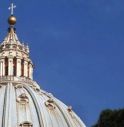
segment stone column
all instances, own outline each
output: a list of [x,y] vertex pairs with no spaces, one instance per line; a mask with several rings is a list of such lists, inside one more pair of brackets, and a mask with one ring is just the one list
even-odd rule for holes
[[17,77],[20,77],[21,75],[21,59],[19,58],[17,58]]
[[24,60],[24,76],[27,77],[28,77],[28,62]]
[[2,59],[2,75],[5,76],[5,61],[6,60]]
[[13,75],[13,58],[8,58],[8,75],[11,76]]
[[33,65],[31,64],[29,64],[29,78],[32,79],[33,79]]
[[1,59],[0,64],[0,76],[5,76],[5,63],[4,59]]

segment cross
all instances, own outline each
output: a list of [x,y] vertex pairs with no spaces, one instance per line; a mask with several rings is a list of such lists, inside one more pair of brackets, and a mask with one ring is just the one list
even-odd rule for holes
[[11,5],[8,9],[11,10],[11,15],[15,14],[14,13],[14,10],[16,7],[12,2]]

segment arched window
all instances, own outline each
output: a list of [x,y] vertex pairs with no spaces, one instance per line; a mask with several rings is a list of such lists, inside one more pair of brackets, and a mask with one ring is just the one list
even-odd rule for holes
[[21,62],[21,76],[24,76],[24,59],[22,59]]
[[8,59],[9,58],[5,57],[5,76],[8,76]]
[[17,70],[17,61],[16,57],[14,57],[13,62],[13,75],[16,76]]

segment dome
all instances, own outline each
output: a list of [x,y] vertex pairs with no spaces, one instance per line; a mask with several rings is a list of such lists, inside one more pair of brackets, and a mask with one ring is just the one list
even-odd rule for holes
[[29,55],[29,50],[28,46],[20,42],[15,31],[14,26],[10,25],[10,29],[9,27],[8,33],[3,42],[1,43],[0,48],[0,102],[0,127],[86,127],[82,121],[75,113],[69,105],[69,107],[67,106],[55,97],[52,94],[45,91],[38,85],[36,81],[33,80],[33,67],[34,67]]
[[10,77],[9,76],[5,78],[7,79],[0,79],[0,85],[1,83],[0,90],[0,127],[49,127],[85,127],[85,126],[78,116],[72,111],[71,107],[68,107],[50,93],[48,93],[39,88],[38,84],[36,82],[22,78]]

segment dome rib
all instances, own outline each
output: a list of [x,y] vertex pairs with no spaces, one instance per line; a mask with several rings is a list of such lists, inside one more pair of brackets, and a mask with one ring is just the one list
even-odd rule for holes
[[36,100],[38,100],[36,98],[30,89],[26,86],[23,87],[29,92],[29,93],[34,103],[38,117],[39,121],[40,127],[44,127],[43,119],[41,114],[39,106]]
[[7,87],[5,85],[5,88],[4,99],[3,106],[2,119],[2,127],[5,127],[5,119],[6,107],[7,94]]
[[16,110],[17,112],[16,101],[15,86],[14,88],[13,83],[9,82],[11,83],[7,85],[9,85],[9,94],[8,92],[9,96],[8,94],[9,103],[8,108],[9,106],[9,117],[8,126],[7,127],[11,124],[12,126],[16,126],[17,124],[17,117],[14,116],[17,115],[16,112],[17,114]]
[[63,110],[62,111],[62,107],[61,109],[55,101],[55,104],[59,110],[62,114],[68,126],[69,127],[73,127],[69,121],[66,117],[66,116]]

